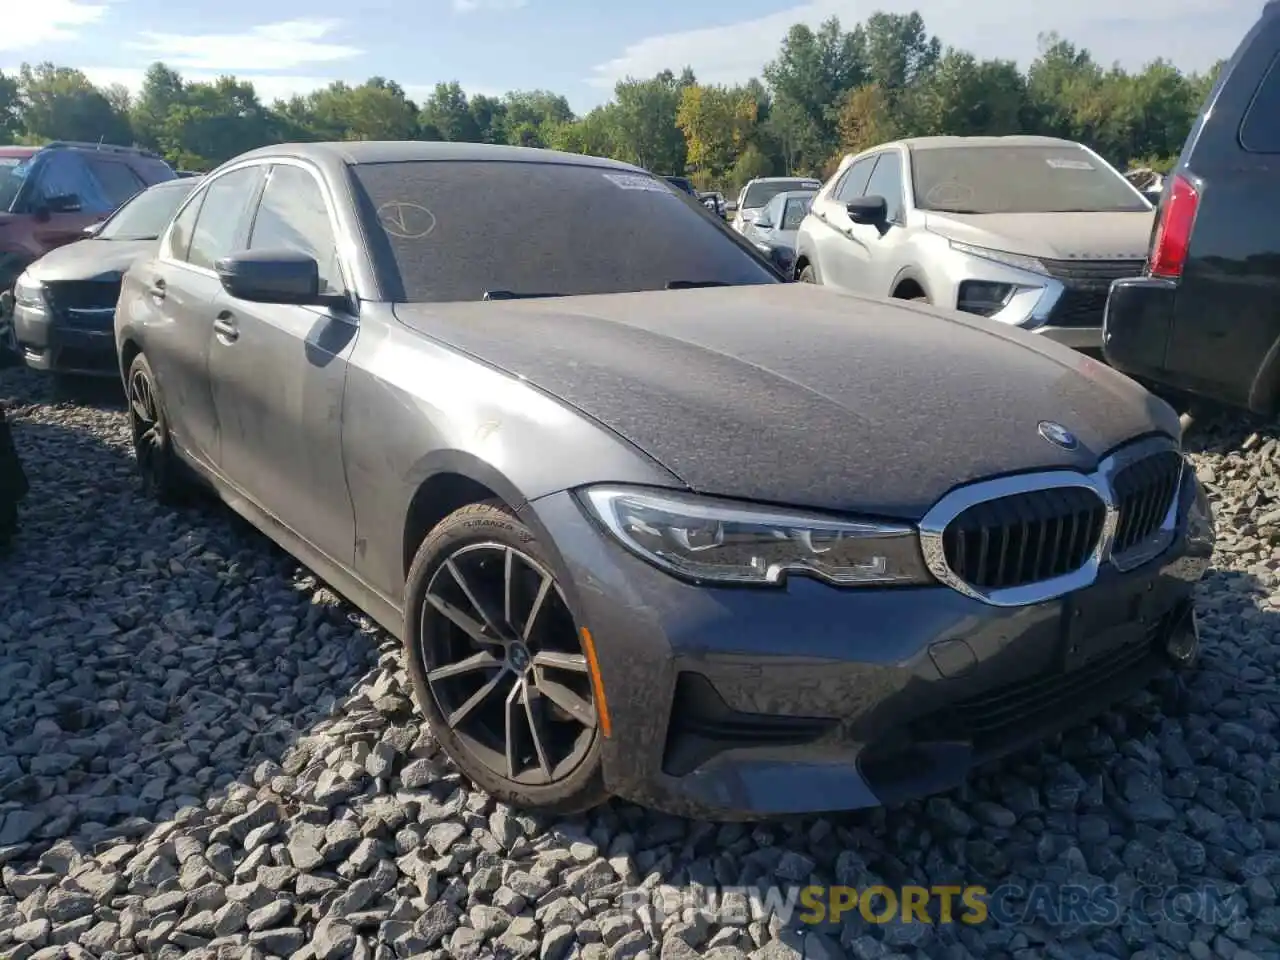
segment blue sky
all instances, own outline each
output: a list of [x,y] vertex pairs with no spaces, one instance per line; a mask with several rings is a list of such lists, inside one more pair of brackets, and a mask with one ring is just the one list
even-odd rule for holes
[[921,11],[930,30],[947,42],[985,56],[1011,58],[1025,65],[1036,55],[1038,33],[1054,30],[1091,49],[1099,60],[1132,68],[1163,55],[1185,69],[1199,70],[1230,54],[1262,8],[1262,0],[1212,0],[1211,15],[1202,0],[1071,0],[1067,3],[1032,4],[1013,0],[815,0],[799,4],[785,0],[649,0],[645,3],[597,4],[579,0],[230,0],[8,0],[0,37],[0,70],[44,60],[80,67],[97,83],[122,83],[135,90],[147,64],[160,58],[194,81],[229,72],[254,81],[265,100],[309,90],[335,79],[356,83],[376,73],[398,81],[418,100],[439,80],[459,80],[468,91],[494,94],[513,89],[547,88],[564,93],[579,113],[606,99],[616,79],[691,65],[703,82],[733,82],[755,75],[774,54],[788,26],[796,22],[816,24],[834,13],[848,26],[876,11]]

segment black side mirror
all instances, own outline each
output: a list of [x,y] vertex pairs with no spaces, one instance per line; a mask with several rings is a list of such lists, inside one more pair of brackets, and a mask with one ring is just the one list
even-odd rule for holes
[[850,218],[854,223],[863,225],[882,226],[887,222],[887,202],[884,197],[872,195],[855,198],[847,204],[847,211]]
[[265,250],[261,251],[243,251],[218,260],[215,268],[222,286],[232,297],[253,302],[292,305],[311,305],[334,306],[345,302],[345,297],[320,293],[319,267],[315,259],[306,254],[287,250]]

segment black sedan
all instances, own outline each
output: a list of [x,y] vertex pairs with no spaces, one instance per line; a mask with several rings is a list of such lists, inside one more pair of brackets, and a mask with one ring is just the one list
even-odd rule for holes
[[200,481],[400,638],[418,704],[444,749],[476,784],[510,803],[554,812],[582,810],[616,794],[687,815],[756,816],[879,804],[955,786],[971,766],[1106,707],[1197,652],[1192,593],[1212,547],[1212,521],[1193,472],[1184,468],[1175,413],[1130,380],[1068,349],[976,318],[785,283],[754,247],[646,172],[611,160],[468,143],[285,144],[245,154],[210,173],[179,212],[154,253],[127,271],[115,331],[144,489],[170,500]]
[[137,193],[104,221],[86,228],[86,238],[51,251],[27,268],[15,283],[14,327],[20,355],[28,367],[57,375],[116,376],[117,370],[113,334],[113,319],[123,272],[133,260],[150,249],[177,209],[195,187],[196,180],[183,178],[164,181]]

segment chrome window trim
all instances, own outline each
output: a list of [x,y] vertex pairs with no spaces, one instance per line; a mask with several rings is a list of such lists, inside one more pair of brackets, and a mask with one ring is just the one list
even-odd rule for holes
[[[1094,584],[1101,568],[1108,562],[1123,573],[1154,559],[1170,545],[1176,532],[1181,495],[1187,471],[1183,460],[1173,499],[1160,526],[1151,536],[1118,556],[1112,553],[1120,516],[1113,483],[1119,472],[1136,462],[1158,453],[1172,451],[1181,455],[1180,443],[1168,437],[1151,437],[1123,446],[1101,461],[1091,474],[1067,469],[1020,474],[964,485],[942,497],[919,523],[921,547],[927,567],[940,582],[973,599],[998,607],[1015,607],[1049,601]],[[1094,491],[1105,510],[1102,531],[1086,563],[1070,573],[1035,583],[984,591],[965,582],[948,567],[943,546],[943,532],[962,513],[975,505],[1022,493],[1065,487],[1080,487]]]

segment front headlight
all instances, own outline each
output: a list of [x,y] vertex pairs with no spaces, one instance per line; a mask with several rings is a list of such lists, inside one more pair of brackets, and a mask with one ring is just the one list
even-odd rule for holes
[[37,311],[43,311],[46,306],[44,287],[41,282],[30,277],[28,273],[24,272],[18,278],[14,286],[15,301],[18,306]]
[[838,585],[910,585],[934,582],[925,564],[914,527],[828,518],[795,511],[748,505],[666,491],[618,487],[596,487],[580,492],[581,499],[604,527],[628,550],[669,572],[692,580],[742,584],[781,585],[789,573],[814,577]]
[[1215,519],[1212,507],[1203,485],[1196,478],[1195,483],[1195,495],[1187,516],[1187,542],[1189,547],[1212,554],[1216,541]]
[[1048,275],[1047,269],[1041,261],[1033,257],[987,248],[950,240],[949,245],[955,251],[1022,270],[1044,275]]

